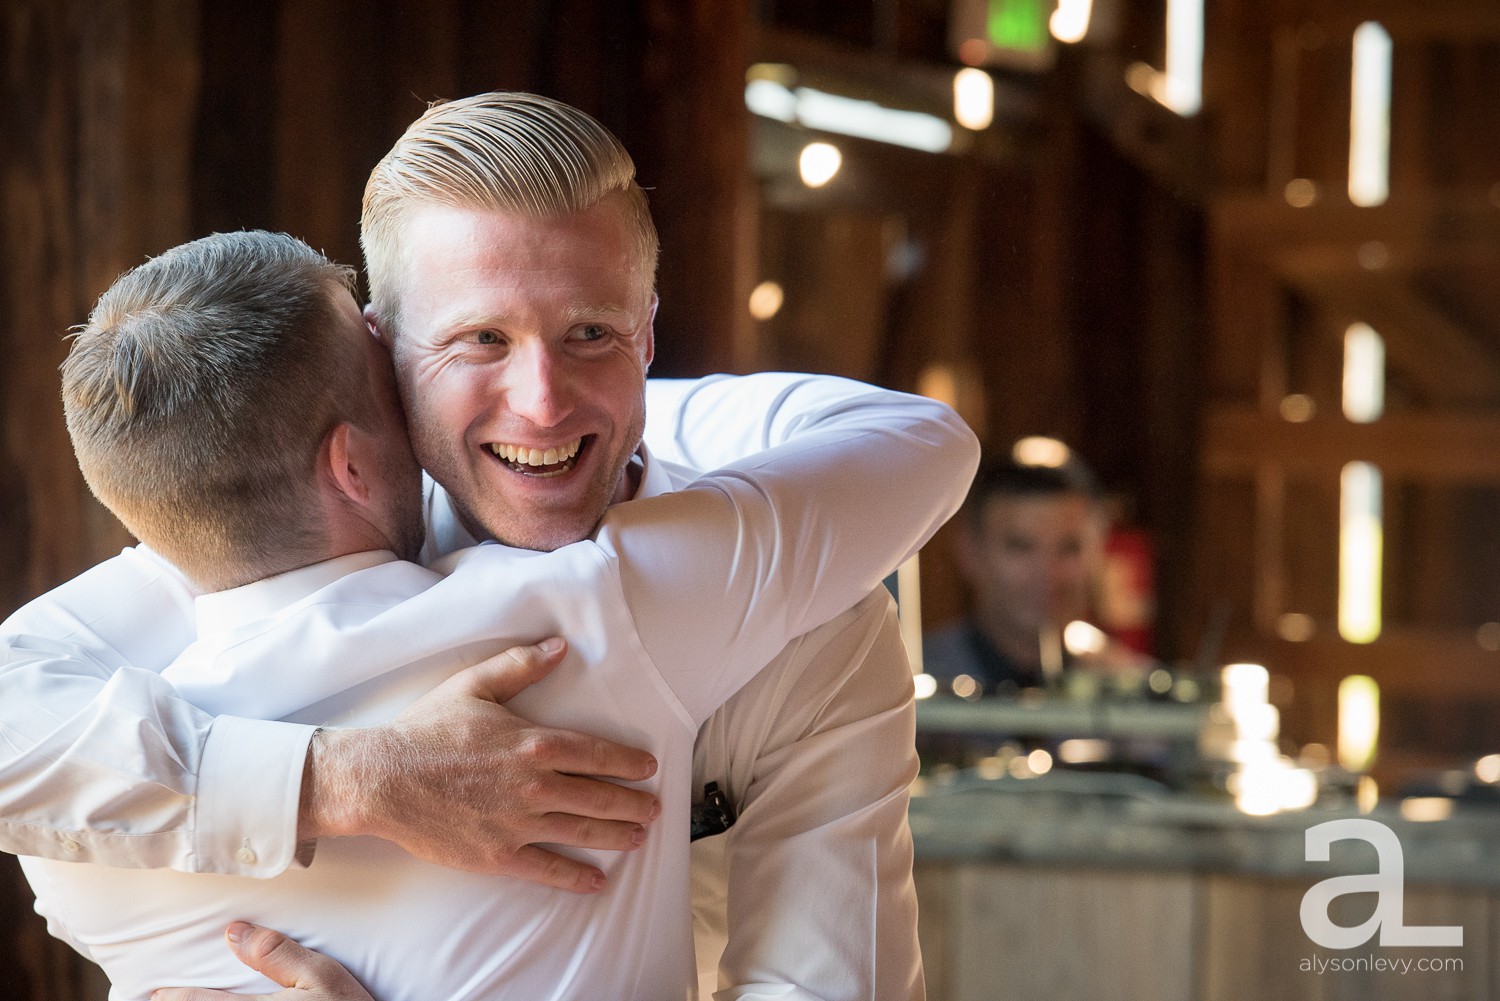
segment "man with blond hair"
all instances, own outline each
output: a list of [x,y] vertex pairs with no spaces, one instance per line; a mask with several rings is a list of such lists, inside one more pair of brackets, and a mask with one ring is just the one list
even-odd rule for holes
[[[632,175],[591,188],[568,181],[599,174],[597,149],[619,144],[574,109],[522,95],[490,95],[436,108],[416,124],[372,177],[365,232],[373,301],[366,318],[391,348],[418,458],[448,492],[428,491],[428,557],[485,536],[526,548],[557,552],[594,534],[606,510],[632,497],[673,497],[693,479],[639,450],[645,367],[650,361],[654,243],[631,204]],[[879,734],[909,735],[910,684],[860,705],[851,669],[893,642],[886,602],[869,599],[781,651],[761,656],[773,681],[732,701],[699,740],[699,778],[725,777],[745,813],[731,830],[730,954],[741,948],[743,972],[726,973],[736,997],[754,997],[755,984],[779,980],[832,997],[847,979],[862,996],[899,997],[921,992],[910,906],[910,847],[903,820],[909,755],[897,745],[885,756],[895,767],[868,767],[865,775],[834,775],[828,745],[843,736],[852,747]],[[484,832],[424,809],[441,798],[389,779],[390,765],[374,760],[386,814],[400,814],[366,829],[433,861],[465,863]],[[306,818],[357,817],[343,828],[316,822],[299,833],[353,832],[380,809],[350,814],[320,803],[324,796],[360,797],[319,780],[321,734],[303,764],[311,782],[280,784],[294,793],[257,797],[280,811],[282,832]],[[785,386],[737,399],[732,420],[693,389],[672,405],[716,433],[785,400]],[[523,202],[495,195],[515,154],[535,174],[549,174],[571,200]],[[775,440],[803,421],[776,410],[734,440]],[[392,163],[399,182],[382,264],[379,188]],[[646,632],[664,636],[686,626],[676,609],[652,607],[637,613]],[[735,867],[743,862],[741,884],[765,882],[788,891],[785,897],[736,890]],[[573,859],[571,868],[547,870],[557,885],[598,870]],[[680,427],[659,439],[679,457],[700,460],[679,438]],[[819,852],[828,883],[817,890],[802,888]],[[455,773],[469,773],[480,753],[449,741],[460,753]],[[801,694],[823,697],[783,726],[774,709],[803,709]],[[26,660],[27,670],[60,671],[56,654]],[[109,865],[122,861],[107,840],[89,853]],[[266,839],[280,858],[294,854],[295,838]],[[897,942],[895,970],[876,954],[882,941]],[[852,938],[834,924],[862,913]],[[551,135],[537,171],[537,132]],[[689,557],[676,570],[691,577],[703,571]],[[516,718],[490,706],[492,718],[514,728]],[[809,910],[787,909],[800,887]],[[799,540],[815,550],[823,543],[820,530]],[[799,591],[821,592],[811,577],[798,581]],[[330,745],[351,749],[353,729]]]

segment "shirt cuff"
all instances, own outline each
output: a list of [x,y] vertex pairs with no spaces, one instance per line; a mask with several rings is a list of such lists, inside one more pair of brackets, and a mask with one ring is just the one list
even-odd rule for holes
[[283,872],[298,858],[297,827],[304,765],[316,726],[222,716],[215,719],[203,748],[192,834],[194,871],[268,879]]

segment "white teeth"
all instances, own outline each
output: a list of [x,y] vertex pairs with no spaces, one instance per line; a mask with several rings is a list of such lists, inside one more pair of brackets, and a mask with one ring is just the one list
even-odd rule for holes
[[496,443],[490,444],[490,449],[495,455],[508,462],[531,466],[546,466],[570,460],[577,454],[581,445],[581,437],[561,446],[543,449],[531,448],[527,446]]

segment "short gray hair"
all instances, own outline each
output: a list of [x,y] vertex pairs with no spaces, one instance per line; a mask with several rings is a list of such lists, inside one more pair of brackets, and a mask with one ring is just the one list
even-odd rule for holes
[[138,538],[155,548],[202,586],[229,586],[285,569],[284,555],[313,546],[321,531],[320,511],[311,503],[316,459],[324,435],[343,420],[364,423],[372,412],[367,366],[355,340],[338,333],[347,321],[337,313],[332,295],[353,288],[354,273],[284,233],[240,232],[212,235],[174,248],[122,275],[100,299],[86,324],[76,329],[61,374],[65,415],[77,458],[90,489]]

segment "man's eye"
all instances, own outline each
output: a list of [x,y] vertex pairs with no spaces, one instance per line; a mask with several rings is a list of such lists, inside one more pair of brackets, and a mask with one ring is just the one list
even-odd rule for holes
[[490,345],[499,343],[500,338],[498,332],[490,329],[485,329],[477,331],[474,338],[476,343],[484,345]]
[[576,339],[584,341],[595,341],[601,339],[606,336],[606,329],[603,325],[597,324],[585,324],[577,329],[575,335]]

